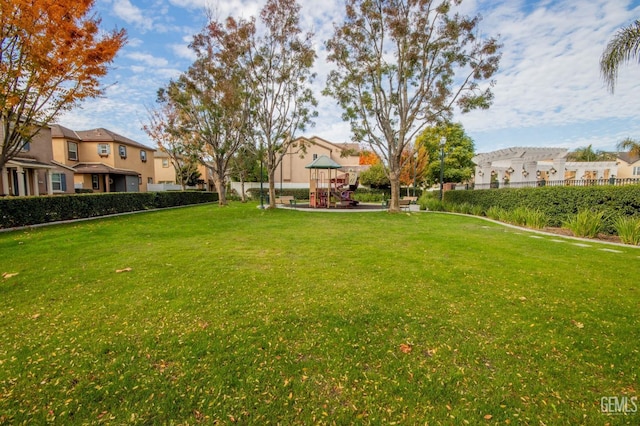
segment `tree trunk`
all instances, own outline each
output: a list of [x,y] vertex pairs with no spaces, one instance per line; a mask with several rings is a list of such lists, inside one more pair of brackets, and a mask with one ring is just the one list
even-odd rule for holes
[[242,175],[240,180],[241,186],[241,201],[242,203],[246,203],[247,202],[246,198],[245,189],[245,181],[243,176]]
[[269,208],[274,208],[276,207],[275,200],[275,169],[270,168],[269,173],[268,179],[269,189]]
[[400,212],[400,207],[399,203],[400,195],[400,185],[399,172],[394,171],[390,171],[389,175],[391,190],[391,196],[389,208],[389,212]]
[[219,177],[218,173],[215,171],[213,171],[213,177],[215,186],[218,193],[219,200],[218,202],[221,207],[227,205],[226,194],[226,183],[224,179]]

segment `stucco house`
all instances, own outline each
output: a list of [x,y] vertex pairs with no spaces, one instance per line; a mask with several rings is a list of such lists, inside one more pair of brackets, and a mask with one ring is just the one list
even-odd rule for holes
[[634,156],[627,152],[622,153],[618,153],[617,157],[618,161],[618,166],[617,177],[621,179],[627,179],[631,178],[636,179],[640,179],[640,156]]
[[26,144],[18,155],[8,161],[0,171],[0,196],[31,196],[70,193],[74,192],[73,182],[74,170],[54,160],[51,140],[53,131],[48,127],[43,127],[30,143]]
[[[302,188],[309,187],[309,170],[305,167],[321,156],[325,155],[332,160],[339,164],[345,169],[349,169],[357,171],[363,168],[359,165],[360,157],[360,148],[358,144],[354,143],[336,143],[330,142],[317,136],[308,138],[304,137],[300,137],[296,139],[295,143],[290,146],[280,166],[276,171],[275,177],[277,182],[281,182],[289,187]],[[306,152],[301,148],[304,144]]]
[[95,192],[147,192],[147,185],[154,183],[154,163],[153,159],[154,149],[106,129],[102,128],[80,131],[75,131],[59,125],[53,125],[51,131],[54,160],[73,169],[74,173],[74,187],[79,190],[83,189]]
[[[155,151],[153,156],[155,175],[155,182],[151,189],[159,191],[166,190],[177,190],[182,189],[179,184],[179,179],[177,178],[176,171],[169,154],[159,149]],[[198,164],[198,170],[200,173],[200,179],[205,182],[204,187],[198,189],[205,189],[212,188],[211,178],[209,176],[209,172],[206,166],[202,164]]]

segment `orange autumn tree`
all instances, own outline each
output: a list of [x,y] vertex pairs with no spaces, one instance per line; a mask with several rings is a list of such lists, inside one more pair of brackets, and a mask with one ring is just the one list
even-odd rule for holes
[[400,183],[408,187],[415,184],[420,185],[424,180],[425,171],[429,161],[429,153],[423,145],[419,144],[414,144],[413,150],[407,150],[403,151],[402,158],[403,165],[400,174]]
[[97,97],[103,93],[99,79],[107,73],[108,67],[126,41],[125,30],[115,30],[105,34],[99,27],[101,21],[91,12],[94,0],[0,0],[0,168],[22,150],[42,128],[50,124],[62,111],[69,110],[84,99]]
[[362,150],[359,155],[359,165],[374,165],[379,163],[380,162],[380,158],[374,152],[370,151]]

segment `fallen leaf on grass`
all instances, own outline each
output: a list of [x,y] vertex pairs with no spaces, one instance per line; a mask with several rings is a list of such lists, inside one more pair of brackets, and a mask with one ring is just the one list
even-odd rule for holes
[[580,329],[584,328],[584,324],[580,322],[574,321],[576,320],[571,320],[571,321],[576,327]]
[[485,420],[491,420],[493,416],[490,414],[486,414],[484,417]]
[[132,271],[132,268],[130,267],[126,267],[128,268],[121,269],[117,269],[115,272],[117,273],[128,272]]
[[406,344],[402,343],[404,344],[400,344],[399,349],[400,347],[401,352],[406,353],[404,354],[409,353],[412,351],[412,347],[410,345]]
[[10,273],[4,272],[2,275],[3,278],[6,279],[10,278],[14,276],[18,275],[18,273]]

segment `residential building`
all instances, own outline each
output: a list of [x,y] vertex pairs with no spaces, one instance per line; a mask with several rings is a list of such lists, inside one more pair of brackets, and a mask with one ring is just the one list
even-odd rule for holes
[[618,169],[616,177],[620,179],[627,179],[631,178],[636,179],[640,179],[640,156],[634,156],[627,152],[622,152],[617,155],[618,163]]
[[7,162],[0,172],[0,196],[30,196],[74,193],[73,181],[74,171],[69,167],[55,161],[52,149],[52,130],[48,127],[43,127],[31,141],[25,145],[19,154]]
[[[154,154],[155,184],[152,186],[152,190],[156,191],[169,190],[178,190],[182,189],[179,183],[175,168],[169,155],[165,152],[161,150],[156,150]],[[206,183],[197,189],[203,189],[207,190],[212,187],[211,179],[206,178],[209,174],[208,169],[202,164],[198,164],[198,170],[200,173],[200,179]]]
[[77,190],[90,190],[94,192],[147,192],[147,184],[153,184],[155,176],[153,155],[156,150],[118,134],[103,128],[80,131],[75,131],[59,125],[53,125],[52,132],[53,155],[55,160],[66,165],[74,170],[74,185]]
[[[342,166],[345,170],[350,169],[356,171],[360,171],[363,167],[359,165],[360,157],[360,146],[356,143],[333,143],[316,136],[310,138],[302,137],[297,138],[295,143],[290,146],[280,166],[275,172],[276,187],[280,187],[278,183],[286,184],[286,186],[300,188],[309,187],[309,170],[305,167],[324,154],[329,158]],[[305,147],[304,151],[301,146]]]

